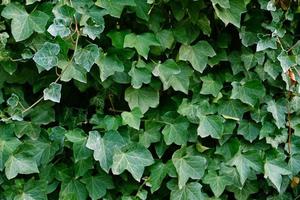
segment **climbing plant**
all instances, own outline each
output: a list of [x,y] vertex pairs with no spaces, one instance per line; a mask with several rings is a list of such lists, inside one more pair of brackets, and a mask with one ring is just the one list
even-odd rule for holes
[[0,9],[0,200],[44,200],[48,199],[75,200],[93,199],[122,200],[168,199],[175,200],[234,199],[241,200],[254,199],[283,200],[300,199],[299,185],[300,159],[300,43],[299,8],[297,1],[286,0],[53,0],[3,0]]

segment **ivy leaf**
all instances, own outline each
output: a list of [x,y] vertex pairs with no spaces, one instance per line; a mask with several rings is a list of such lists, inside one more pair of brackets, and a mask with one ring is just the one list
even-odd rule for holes
[[63,60],[59,60],[58,65],[58,67],[62,69],[62,71],[64,71],[61,76],[61,80],[67,82],[68,82],[72,79],[74,79],[80,82],[85,83],[87,82],[86,74],[86,70],[81,66],[71,61]]
[[182,45],[179,50],[179,59],[185,61],[189,61],[195,70],[201,72],[201,74],[204,70],[206,66],[208,61],[208,57],[212,57],[216,55],[215,51],[214,50],[210,44],[206,41],[199,41],[196,45],[192,46],[186,45]]
[[225,1],[221,0],[212,0],[210,1],[214,4],[212,5],[216,5],[217,4],[223,8],[230,8],[230,0],[223,0]]
[[294,55],[289,55],[285,52],[284,51],[280,53],[277,58],[279,61],[282,69],[285,74],[290,68],[296,64],[296,59]]
[[139,136],[139,143],[146,147],[147,148],[152,144],[150,143],[155,143],[160,141],[161,137],[161,132],[160,132],[162,125],[159,123],[151,121],[146,121],[144,122],[145,130],[142,135],[141,133]]
[[101,81],[105,81],[108,77],[115,74],[115,72],[123,72],[124,70],[124,66],[122,62],[120,61],[118,57],[114,55],[112,56],[105,55],[101,55],[96,61],[96,63],[98,66],[100,70],[100,77]]
[[226,26],[229,22],[230,23],[239,28],[240,28],[240,22],[242,13],[246,12],[246,1],[242,0],[230,0],[229,3],[230,3],[230,7],[228,8],[221,8],[213,4],[214,9],[217,15],[225,24]]
[[291,174],[291,172],[288,168],[287,164],[284,162],[278,159],[276,161],[276,159],[274,160],[267,160],[264,165],[264,176],[265,178],[269,178],[270,180],[275,186],[275,187],[279,193],[280,191],[282,180],[282,176]]
[[124,170],[128,170],[132,175],[135,180],[140,181],[144,171],[144,168],[153,164],[155,162],[154,161],[150,152],[144,147],[140,145],[136,144],[131,144],[133,145],[126,146],[120,149],[116,150],[116,151],[113,157],[113,161],[112,170],[113,174],[118,175],[124,172]]
[[171,193],[170,200],[202,200],[206,199],[203,194],[201,190],[202,188],[201,184],[196,182],[191,182],[181,188],[182,189],[178,188],[176,189],[171,191]]
[[238,99],[247,104],[253,107],[259,100],[265,96],[265,89],[261,82],[257,80],[252,80],[254,81],[249,81],[244,83],[232,82],[233,89],[232,90],[231,99]]
[[78,49],[75,53],[74,57],[75,63],[83,67],[88,72],[89,72],[92,66],[96,61],[96,60],[99,56],[99,49],[97,45],[93,44],[89,44],[83,48]]
[[49,26],[47,30],[51,35],[55,37],[58,36],[59,36],[63,38],[69,36],[71,34],[71,30],[62,23],[60,21],[56,20],[55,19],[54,23]]
[[90,131],[86,145],[86,147],[94,151],[94,152],[93,156],[95,160],[100,162],[100,165],[103,170],[108,173],[112,165],[113,161],[112,159],[114,154],[115,150],[120,148],[126,144],[123,138],[118,132],[114,131],[109,131],[105,133],[103,137],[101,137],[99,133],[96,131]]
[[227,119],[231,119],[234,120],[239,121],[242,119],[243,115],[247,110],[247,109],[244,105],[244,104],[239,101],[235,100],[228,100],[230,101],[222,102],[221,102],[218,108],[218,113],[223,116],[223,118]]
[[209,170],[207,174],[205,175],[203,179],[203,183],[208,184],[209,184],[211,189],[216,197],[218,198],[224,191],[226,186],[232,184],[230,177],[229,177],[225,175],[218,175],[216,172]]
[[87,199],[88,195],[88,194],[84,186],[80,181],[75,179],[72,179],[68,181],[65,181],[62,183],[59,195],[59,199],[65,200],[70,199],[79,200],[83,200]]
[[174,152],[173,156],[172,157],[172,161],[176,169],[176,171],[178,175],[178,185],[179,189],[183,189],[187,182],[189,178],[194,179],[201,179],[204,174],[204,172],[206,168],[207,162],[205,158],[199,155],[196,155],[188,151],[191,151],[186,147],[182,147],[182,148]]
[[267,36],[267,37],[260,38],[260,39],[257,44],[256,51],[259,52],[257,51],[262,51],[269,48],[272,49],[277,49],[277,42],[275,37],[271,37]]
[[223,86],[223,85],[220,81],[215,79],[212,75],[208,75],[200,78],[203,82],[202,87],[200,93],[203,94],[210,94],[214,96],[215,98],[218,95]]
[[36,52],[33,58],[34,61],[45,70],[49,70],[55,66],[59,65],[58,64],[58,60],[57,55],[58,55],[60,51],[60,47],[58,44],[47,42],[45,42],[41,48]]
[[49,18],[49,16],[43,12],[36,10],[29,14],[26,11],[24,7],[19,4],[17,4],[9,3],[3,10],[1,14],[4,18],[11,19],[12,19],[11,26],[12,34],[16,42],[22,41],[30,37],[33,33],[33,32],[42,33],[45,31],[45,27]]
[[38,138],[41,131],[41,128],[37,125],[31,122],[25,121],[17,121],[19,122],[15,122],[15,128],[14,126],[15,135],[19,138],[20,138],[24,135],[26,135],[30,137],[30,138],[34,140]]
[[120,17],[125,6],[136,6],[135,1],[136,0],[126,0],[120,1],[102,0],[97,0],[96,3],[96,5],[105,9],[108,13],[110,15],[114,17],[120,18]]
[[153,33],[146,33],[139,35],[137,35],[133,33],[130,33],[126,35],[124,39],[124,48],[128,47],[130,48],[134,48],[137,50],[138,54],[142,56],[146,59],[148,58],[148,54],[150,50],[150,46],[160,46],[160,44]]
[[107,189],[111,189],[114,188],[113,181],[112,183],[112,179],[110,176],[103,174],[104,175],[90,176],[86,177],[82,179],[82,182],[85,183],[87,189],[90,197],[94,200],[101,199],[106,193]]
[[157,162],[155,165],[151,166],[150,171],[151,171],[149,179],[146,183],[147,186],[151,187],[151,193],[153,193],[159,189],[164,179],[167,175],[170,167],[170,163],[165,164],[161,162]]
[[[138,62],[135,67],[135,65],[134,64],[128,74],[131,76],[131,84],[133,88],[137,89],[141,88],[143,84],[148,84],[151,82],[151,78],[152,76],[151,72],[147,67],[145,63],[141,61],[138,61]],[[143,65],[142,66],[142,67],[139,66]]]
[[199,135],[204,138],[210,135],[213,138],[219,139],[221,138],[224,131],[224,125],[223,127],[224,120],[222,117],[214,115],[209,115],[207,116],[201,116],[200,118],[200,122],[199,126],[197,130],[198,134]]
[[32,158],[26,157],[25,156],[21,154],[16,154],[18,155],[11,155],[5,164],[5,174],[8,180],[15,178],[18,174],[26,174],[39,173],[38,166],[37,168],[37,163]]
[[131,127],[135,129],[139,130],[141,118],[143,117],[143,113],[141,112],[140,108],[136,107],[130,112],[126,112],[126,111],[121,113],[121,117],[122,117],[123,124],[126,124]]
[[260,133],[260,129],[258,125],[254,123],[248,121],[244,121],[244,120],[240,122],[238,129],[238,133],[239,135],[243,135],[244,138],[252,143],[257,137]]
[[1,172],[4,168],[4,165],[5,163],[8,159],[10,155],[12,155],[15,150],[22,144],[20,140],[18,138],[14,137],[13,131],[10,131],[11,128],[7,126],[2,126],[0,129],[3,134],[0,135],[0,170]]
[[44,100],[51,100],[51,101],[59,103],[61,98],[61,91],[62,85],[54,82],[50,84],[48,88],[44,89],[43,93],[44,95]]
[[277,101],[271,100],[267,102],[267,111],[270,112],[275,120],[275,123],[278,128],[284,128],[285,126],[286,120],[287,106],[287,102],[283,99],[281,99]]
[[250,151],[243,153],[242,153],[240,149],[235,155],[229,162],[230,165],[232,166],[236,166],[236,168],[240,176],[240,180],[242,184],[243,185],[251,173],[251,169],[253,169],[253,170],[261,173],[263,170],[263,165],[261,157],[259,152],[254,150],[255,151]]
[[168,146],[169,145],[173,143],[180,145],[186,144],[186,143],[188,139],[188,133],[187,128],[188,130],[189,125],[188,121],[183,118],[184,117],[180,117],[171,122],[166,122],[166,124],[163,130],[162,129],[162,133],[164,136],[164,140]]
[[138,106],[143,114],[148,111],[150,107],[153,108],[157,107],[159,103],[159,92],[154,89],[150,87],[144,87],[139,89],[135,89],[130,87],[131,88],[127,88],[125,92],[125,99],[128,103],[130,108],[133,109]]
[[158,77],[162,80],[164,90],[166,90],[171,86],[176,91],[180,91],[186,94],[188,93],[189,85],[189,78],[192,74],[192,70],[187,66],[182,64],[178,65],[174,60],[170,59],[169,59],[163,63],[161,63],[157,64],[153,71],[152,70],[153,75]]

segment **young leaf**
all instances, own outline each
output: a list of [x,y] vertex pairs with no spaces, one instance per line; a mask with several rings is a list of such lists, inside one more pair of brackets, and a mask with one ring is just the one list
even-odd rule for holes
[[62,85],[57,83],[51,83],[48,88],[44,89],[43,93],[44,95],[44,100],[51,100],[51,101],[59,103],[61,98],[61,91]]

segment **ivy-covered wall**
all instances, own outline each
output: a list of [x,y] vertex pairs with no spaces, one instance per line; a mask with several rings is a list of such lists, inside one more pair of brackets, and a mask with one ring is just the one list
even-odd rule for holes
[[123,200],[234,200],[256,199],[261,200],[286,200],[299,199],[300,145],[300,103],[299,88],[300,75],[299,8],[296,1],[289,0],[45,0],[3,0],[0,9],[0,200],[84,200],[88,199]]

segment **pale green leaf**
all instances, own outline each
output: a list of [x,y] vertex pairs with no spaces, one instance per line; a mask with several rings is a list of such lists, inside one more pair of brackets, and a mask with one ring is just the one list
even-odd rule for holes
[[113,174],[118,175],[122,173],[126,170],[128,170],[132,175],[135,180],[140,181],[144,171],[144,168],[153,164],[155,162],[154,161],[150,152],[150,151],[143,147],[137,144],[131,144],[133,145],[123,147],[123,148],[116,150],[116,151],[113,157],[113,161],[112,170]]
[[51,100],[51,101],[59,103],[61,98],[61,91],[62,85],[57,83],[51,83],[48,88],[47,88],[43,90],[43,94],[44,100]]

